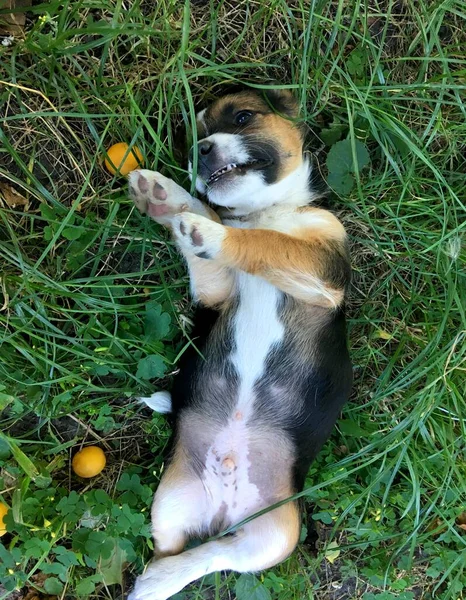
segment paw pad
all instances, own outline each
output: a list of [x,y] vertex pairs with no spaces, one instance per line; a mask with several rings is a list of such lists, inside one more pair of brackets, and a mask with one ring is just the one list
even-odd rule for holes
[[191,232],[191,239],[194,246],[202,246],[204,242],[204,240],[202,236],[196,227],[193,227],[192,231]]
[[143,175],[139,174],[138,176],[137,183],[138,188],[140,192],[144,194],[148,192],[149,186],[149,184],[147,180]]
[[160,201],[165,201],[167,198],[167,193],[161,184],[156,181],[155,180],[153,187],[153,189],[152,194],[154,198]]

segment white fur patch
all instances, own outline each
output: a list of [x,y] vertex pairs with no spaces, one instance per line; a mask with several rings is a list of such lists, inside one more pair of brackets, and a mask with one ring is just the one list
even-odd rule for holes
[[208,218],[188,212],[185,212],[175,216],[172,221],[173,231],[181,250],[186,254],[194,254],[198,255],[203,253],[207,254],[210,259],[215,258],[221,249],[223,241],[226,235],[226,227],[213,221]]
[[[250,156],[244,147],[243,139],[239,135],[224,133],[216,133],[203,139],[203,141],[209,141],[215,144],[219,159],[219,164],[224,165],[232,163],[242,164],[248,162]],[[202,194],[206,193],[206,186],[204,181],[198,175],[196,179],[196,190]],[[188,163],[188,171],[192,179],[192,163]],[[210,189],[207,192],[212,201]],[[244,179],[249,176],[249,174],[241,178]],[[240,179],[238,176],[235,181]]]
[[261,211],[276,204],[286,208],[289,212],[291,207],[301,206],[307,204],[313,200],[313,195],[309,188],[309,179],[311,171],[311,165],[305,159],[300,166],[283,179],[273,184],[266,184],[262,173],[253,171],[232,181],[229,189],[223,189],[217,193],[214,189],[207,192],[210,201],[220,206],[229,208],[220,214],[226,218],[230,216],[242,216]]
[[139,402],[144,403],[150,408],[156,412],[163,414],[172,413],[172,407],[171,394],[167,391],[161,391],[155,393],[148,397],[139,397],[138,400]]
[[266,359],[274,345],[278,344],[284,337],[284,325],[278,320],[277,311],[277,304],[280,293],[275,287],[259,277],[240,272],[238,272],[238,289],[240,297],[240,304],[235,317],[234,332],[235,350],[231,359],[238,373],[240,380],[239,398],[236,410],[241,410],[247,419],[251,411],[253,402],[253,386],[264,372]]

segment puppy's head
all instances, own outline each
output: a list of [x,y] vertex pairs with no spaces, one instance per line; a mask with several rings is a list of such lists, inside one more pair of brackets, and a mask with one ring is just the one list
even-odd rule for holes
[[247,203],[248,209],[252,211],[263,207],[270,186],[282,181],[302,164],[303,142],[302,130],[295,122],[298,112],[297,103],[290,92],[274,90],[263,92],[245,91],[223,97],[197,115],[198,141],[197,147],[191,149],[189,167],[191,173],[194,153],[198,155],[198,168],[195,189],[208,196],[209,201],[217,205],[236,209]]

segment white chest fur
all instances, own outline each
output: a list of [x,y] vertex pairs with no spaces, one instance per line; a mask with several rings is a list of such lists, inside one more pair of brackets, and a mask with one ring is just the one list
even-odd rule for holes
[[241,412],[245,421],[251,413],[254,397],[253,388],[255,383],[264,373],[268,355],[275,345],[283,339],[284,328],[278,318],[277,311],[277,305],[280,293],[275,287],[258,277],[244,273],[238,273],[237,278],[239,301],[239,307],[234,320],[234,349],[231,359],[239,378],[239,390],[236,410]]

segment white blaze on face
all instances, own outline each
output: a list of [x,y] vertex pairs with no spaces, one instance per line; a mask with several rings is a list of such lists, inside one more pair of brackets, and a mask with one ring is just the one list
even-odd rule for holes
[[[241,165],[246,163],[252,159],[245,146],[242,136],[234,134],[222,133],[215,133],[203,139],[203,141],[208,141],[214,144],[214,151],[217,158],[216,162],[220,168],[232,165]],[[210,201],[223,206],[229,206],[229,204],[225,204],[225,198],[230,199],[231,193],[239,187],[243,189],[250,187],[253,178],[263,182],[262,175],[256,172],[252,172],[245,175],[239,175],[233,180],[225,191],[221,183],[218,187],[218,192],[215,191],[215,186],[209,189],[206,184],[198,174],[196,181],[196,188],[199,193],[208,195]],[[188,170],[192,180],[192,163],[189,161]],[[243,180],[249,180],[245,187]],[[198,171],[200,170],[199,166],[200,158],[198,160]],[[220,201],[223,197],[223,202],[216,200],[217,196]]]

